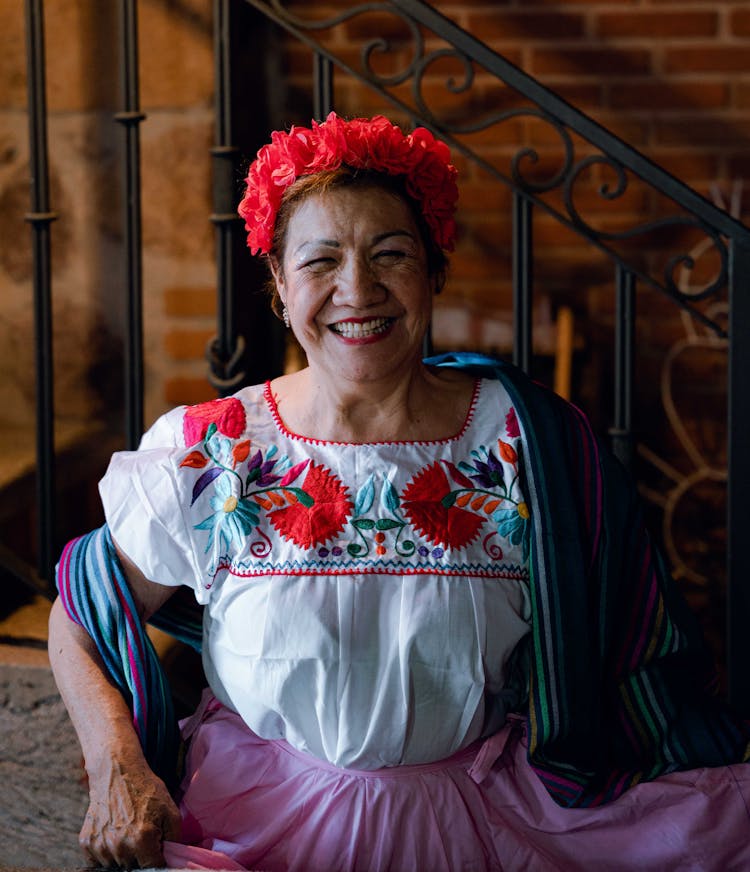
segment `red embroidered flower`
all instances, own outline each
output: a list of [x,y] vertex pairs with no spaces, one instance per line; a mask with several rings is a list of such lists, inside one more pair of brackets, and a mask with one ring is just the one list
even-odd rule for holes
[[203,440],[211,424],[216,423],[218,432],[231,438],[237,438],[244,432],[246,419],[244,407],[239,399],[232,397],[214,400],[187,408],[183,420],[183,433],[186,446],[191,446]]
[[520,437],[520,430],[515,410],[512,406],[506,416],[506,433],[509,438],[516,438]]
[[286,539],[290,539],[299,546],[307,548],[324,544],[341,532],[353,509],[346,488],[336,476],[322,465],[316,465],[311,463],[302,486],[302,491],[312,499],[312,505],[305,505],[301,500],[269,513],[269,519],[278,532]]
[[254,253],[268,253],[272,246],[274,224],[284,191],[300,176],[337,168],[343,164],[358,168],[366,168],[405,178],[408,192],[418,203],[437,244],[445,250],[452,250],[455,236],[454,213],[458,198],[455,167],[451,164],[449,148],[423,127],[407,135],[383,116],[345,120],[331,112],[324,123],[312,122],[311,129],[293,126],[288,133],[275,131],[269,144],[260,149],[248,172],[245,194],[238,210],[245,223],[249,248]]
[[417,531],[433,543],[444,547],[459,548],[466,546],[477,537],[484,521],[481,516],[453,505],[446,507],[442,499],[452,490],[445,472],[439,463],[435,463],[417,474],[407,486],[403,493],[402,507],[404,512]]

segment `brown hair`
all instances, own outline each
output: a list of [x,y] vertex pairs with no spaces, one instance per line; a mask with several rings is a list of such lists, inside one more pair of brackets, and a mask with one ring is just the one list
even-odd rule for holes
[[[283,261],[289,223],[298,205],[311,196],[318,195],[337,188],[379,189],[399,198],[407,205],[414,219],[426,252],[428,275],[437,294],[445,285],[448,262],[446,255],[435,242],[417,203],[407,192],[404,177],[391,175],[377,171],[353,168],[347,165],[342,165],[336,169],[301,177],[285,190],[277,215],[274,227],[273,243],[269,256],[280,265]],[[282,305],[274,279],[270,277],[265,287],[271,297],[271,306],[276,316],[281,317]]]

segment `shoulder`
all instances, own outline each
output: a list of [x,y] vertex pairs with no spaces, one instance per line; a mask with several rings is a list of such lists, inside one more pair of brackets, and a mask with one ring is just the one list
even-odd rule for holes
[[204,440],[211,430],[231,439],[241,438],[246,432],[251,422],[263,415],[266,405],[264,397],[265,385],[259,384],[244,388],[232,396],[207,401],[199,404],[178,406],[159,417],[144,435],[139,446],[141,450],[160,448],[188,448]]

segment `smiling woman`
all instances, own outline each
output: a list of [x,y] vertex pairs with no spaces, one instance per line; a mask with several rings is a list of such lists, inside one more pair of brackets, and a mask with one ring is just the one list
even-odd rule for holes
[[[421,347],[455,233],[456,176],[447,148],[424,129],[405,134],[384,118],[344,120],[332,115],[323,123],[276,133],[251,166],[242,207],[250,248],[268,259],[276,306],[308,355],[307,368],[198,407],[176,409],[156,421],[136,451],[115,454],[100,489],[108,525],[65,548],[50,629],[50,657],[86,757],[91,801],[80,839],[90,859],[103,865],[168,864],[193,868],[388,872],[392,870],[638,870],[750,868],[750,778],[746,765],[748,727],[714,697],[714,672],[696,628],[644,530],[637,498],[621,467],[598,445],[583,414],[506,364],[479,357],[421,360]],[[208,686],[197,712],[181,725],[186,751],[180,789],[171,797],[162,779],[174,773],[162,675],[144,640],[142,624],[185,585],[204,607],[202,650]]]

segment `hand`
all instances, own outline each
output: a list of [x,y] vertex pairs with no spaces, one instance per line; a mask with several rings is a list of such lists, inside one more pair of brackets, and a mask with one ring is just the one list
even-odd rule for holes
[[90,803],[79,838],[80,843],[90,862],[106,867],[118,866],[127,869],[152,866],[164,866],[163,840],[179,840],[181,825],[180,813],[164,784],[144,763],[126,765],[115,759],[110,759],[101,768],[89,773]]

